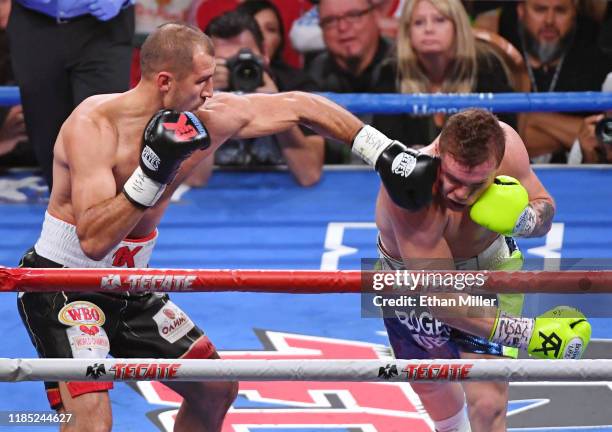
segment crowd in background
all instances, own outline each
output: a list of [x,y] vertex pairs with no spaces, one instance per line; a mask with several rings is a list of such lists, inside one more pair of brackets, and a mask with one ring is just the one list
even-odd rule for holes
[[[612,23],[612,8],[606,0],[527,0],[523,1],[397,0],[136,0],[77,0],[70,10],[60,10],[58,0],[0,0],[0,85],[19,85],[22,105],[0,109],[0,167],[39,165],[50,187],[54,139],[63,121],[80,101],[93,94],[125,91],[139,81],[138,45],[150,30],[165,22],[178,21],[195,25],[211,37],[216,49],[215,90],[266,93],[295,90],[347,93],[435,93],[612,91]],[[249,167],[286,165],[300,185],[309,186],[319,181],[323,164],[358,164],[346,146],[320,137],[305,128],[295,128],[274,136],[226,142],[215,154],[215,159],[203,162],[187,181],[192,186],[206,185],[214,165]],[[533,163],[612,163],[612,112],[549,113],[500,113],[498,117],[513,126],[522,136]],[[392,138],[416,148],[429,144],[439,133],[446,120],[445,113],[423,115],[365,115],[360,117]]]

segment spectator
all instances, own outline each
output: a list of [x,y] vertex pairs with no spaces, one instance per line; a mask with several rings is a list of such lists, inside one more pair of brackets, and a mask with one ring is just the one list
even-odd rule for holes
[[[608,110],[606,113],[585,117],[583,120],[577,136],[573,143],[570,151],[568,155],[568,164],[574,165],[584,163],[604,163],[608,164],[612,163],[612,110]],[[612,92],[612,73],[609,73],[602,87],[602,92]]]
[[73,2],[28,0],[14,0],[7,30],[13,67],[20,91],[28,136],[33,147],[45,181],[52,187],[53,148],[61,125],[75,107],[86,98],[95,94],[121,92],[129,88],[130,67],[134,26],[134,9],[130,0],[77,0]]
[[[585,16],[578,15],[575,0],[527,0],[516,5],[516,11],[518,18],[518,39],[519,47],[524,56],[530,79],[532,92],[593,91],[599,91],[606,75],[612,68],[612,60],[602,52],[597,42],[596,24]],[[565,162],[565,157],[579,131],[584,118],[589,113],[529,113],[521,116],[519,128],[532,160],[538,162]]]
[[238,10],[251,16],[256,20],[264,38],[264,51],[266,56],[270,62],[269,66],[279,90],[280,91],[288,91],[295,90],[312,91],[316,90],[316,86],[309,76],[299,69],[289,66],[283,59],[283,53],[285,45],[285,32],[283,22],[278,8],[269,0],[247,0],[239,5]]
[[[215,91],[238,91],[262,93],[277,93],[279,89],[268,66],[268,59],[263,55],[264,49],[263,36],[254,17],[242,12],[231,11],[212,20],[206,30],[215,45],[216,67],[213,79]],[[314,185],[320,178],[323,162],[323,139],[316,135],[306,135],[299,127],[294,127],[276,135],[246,140],[231,140],[227,142],[216,151],[214,160],[216,164],[228,166],[253,166],[286,164],[298,183],[303,186]],[[205,184],[212,170],[212,162],[203,162],[186,183],[192,186],[199,186]],[[240,70],[247,71],[241,75]]]
[[[205,30],[212,19],[225,13],[234,10],[246,0],[194,0],[193,7],[194,12],[193,19],[202,30]],[[284,28],[290,28],[294,20],[297,19],[309,4],[308,0],[271,0],[278,10]],[[297,68],[301,63],[300,55],[289,44],[284,47],[283,56],[285,61],[290,65]],[[289,36],[284,33],[284,37]]]
[[324,38],[326,51],[318,55],[309,66],[308,71],[315,80],[320,90],[344,93],[349,92],[372,92],[374,85],[378,80],[378,76],[382,62],[391,51],[391,43],[380,35],[377,20],[377,13],[370,0],[322,0],[319,4],[320,12],[320,24]]
[[[18,105],[8,107],[0,107],[0,167],[23,166],[32,166],[36,164],[33,158],[31,147],[27,141],[22,106]],[[0,85],[15,85],[11,65],[6,29],[11,7],[11,0],[0,0]]]
[[[296,50],[307,55],[325,50],[325,44],[319,22],[319,13],[318,6],[314,5],[293,23],[290,33],[291,41]],[[397,34],[399,17],[403,6],[404,0],[372,0],[371,3],[378,11],[378,26],[382,35],[393,40]],[[312,1],[312,3],[320,3],[317,1]]]
[[[512,92],[503,64],[485,45],[478,45],[469,23],[468,15],[459,0],[407,0],[400,21],[400,31],[397,43],[397,59],[388,61],[383,68],[378,89],[382,92],[428,93]],[[413,146],[425,145],[431,142],[439,133],[445,121],[444,114],[414,116],[406,115],[375,116],[374,125],[387,135]],[[514,126],[515,120],[514,115],[502,116],[503,120]]]
[[[343,93],[376,93],[383,60],[392,52],[392,44],[380,34],[377,18],[379,14],[371,0],[321,0],[319,4],[320,26],[323,32],[326,50],[315,57],[308,66],[307,70],[316,83],[320,91]],[[326,163],[339,163],[358,162],[357,158],[353,157],[346,147],[334,142],[326,141]],[[367,123],[371,122],[372,116],[360,115],[361,119]]]

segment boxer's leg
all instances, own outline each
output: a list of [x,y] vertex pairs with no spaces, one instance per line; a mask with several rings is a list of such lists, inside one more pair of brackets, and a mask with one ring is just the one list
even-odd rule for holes
[[[71,341],[82,340],[90,335],[81,329],[88,331],[95,329],[99,342],[107,338],[103,325],[112,322],[112,305],[106,302],[105,298],[95,293],[85,294],[57,292],[53,293],[20,293],[17,303],[20,316],[33,344],[41,358],[105,357],[104,346],[98,347],[87,345],[90,349],[78,349],[72,347]],[[113,382],[45,382],[46,393],[51,407],[61,412],[69,412],[74,415],[70,423],[62,425],[62,430],[71,431],[109,431],[112,423],[108,390],[113,387]],[[105,316],[101,311],[106,312],[106,322],[101,321],[96,323],[88,321],[67,323],[60,320],[61,311],[72,306],[78,308],[97,309],[99,316]],[[36,268],[59,268],[63,266],[39,256],[31,249],[24,256],[18,266]]]
[[61,432],[107,432],[112,430],[112,415],[109,395],[107,390],[93,391],[92,393],[90,388],[87,393],[75,394],[74,383],[59,382],[59,391],[61,398],[61,406],[57,411],[61,413],[70,413],[72,416],[69,423],[61,424]]
[[[198,430],[207,431],[221,431],[224,417],[237,395],[238,389],[238,382],[232,381],[222,382],[166,382],[165,384],[185,398],[176,417],[174,432]],[[214,351],[206,357],[193,357],[188,355],[183,358],[206,358],[217,359],[221,357]]]
[[[465,397],[460,384],[447,382],[437,382],[433,383],[410,383],[413,389],[419,397],[423,406],[433,421],[436,428],[439,432],[470,432],[469,423],[465,409]],[[392,349],[395,357],[401,359],[457,358],[457,353],[449,343],[442,343],[435,345],[438,341],[434,338],[427,338],[411,333],[415,328],[409,329],[406,322],[396,318],[385,318],[384,322]],[[416,337],[422,342],[417,344]]]
[[[124,315],[123,327],[113,341],[112,355],[116,357],[159,358],[219,358],[213,344],[179,307],[170,301],[167,296],[154,295],[144,296],[141,300],[130,299]],[[226,413],[237,395],[238,383],[233,381],[219,382],[175,382],[169,381],[163,383],[181,395],[184,399],[175,422],[175,431],[220,431]]]
[[[473,432],[506,432],[506,421],[508,397],[508,383],[495,381],[487,382],[463,382],[462,384],[466,395],[469,417]],[[461,357],[467,359],[499,359],[500,357],[492,355],[468,353],[462,352]]]

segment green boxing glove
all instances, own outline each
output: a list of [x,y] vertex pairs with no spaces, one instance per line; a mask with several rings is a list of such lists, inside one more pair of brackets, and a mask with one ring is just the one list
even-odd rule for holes
[[471,207],[470,214],[471,219],[478,224],[492,231],[508,236],[522,236],[529,235],[535,227],[537,216],[534,210],[529,204],[529,198],[526,189],[513,177],[502,175],[496,177],[494,181]]
[[567,306],[558,306],[533,319],[507,316],[500,313],[496,320],[490,340],[506,346],[511,346],[525,349],[533,357],[544,359],[579,359],[585,351],[591,336],[591,326],[584,315],[577,309]]
[[545,359],[580,359],[590,341],[591,333],[591,326],[582,313],[574,308],[566,306],[559,306],[550,310],[544,314],[536,318],[532,336],[529,342],[527,351],[533,357]]

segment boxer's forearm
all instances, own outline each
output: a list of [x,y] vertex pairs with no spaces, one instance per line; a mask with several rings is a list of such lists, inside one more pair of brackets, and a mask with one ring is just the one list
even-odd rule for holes
[[144,207],[138,207],[129,201],[124,194],[121,193],[115,197],[102,202],[86,210],[79,218],[77,225],[77,234],[82,249],[86,256],[94,260],[101,260],[118,244],[127,237],[141,219],[145,211]]
[[486,306],[480,305],[474,306],[470,306],[468,301],[460,302],[460,297],[466,298],[471,295],[463,293],[437,293],[430,295],[435,298],[432,304],[436,304],[438,300],[447,299],[457,306],[430,306],[429,309],[436,319],[443,322],[448,325],[474,335],[487,338],[491,335],[497,313],[497,306]]
[[300,92],[291,92],[296,101],[295,107],[300,123],[312,129],[321,135],[352,145],[353,140],[359,131],[364,125],[361,120],[345,109],[330,100],[326,98],[315,94]]

